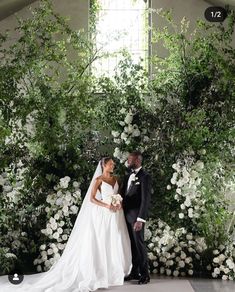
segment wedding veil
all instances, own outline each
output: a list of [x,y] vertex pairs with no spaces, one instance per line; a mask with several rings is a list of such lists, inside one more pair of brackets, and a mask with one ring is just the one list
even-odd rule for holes
[[[50,270],[54,269],[59,263],[60,261],[63,265],[66,260],[66,255],[71,252],[71,250],[75,248],[78,240],[82,240],[83,228],[86,228],[86,222],[89,218],[92,207],[95,204],[90,201],[91,192],[95,181],[95,180],[98,176],[102,175],[102,171],[101,160],[100,160],[97,166],[89,186],[81,206],[72,230],[71,232],[65,248],[61,257],[58,262],[53,265]],[[99,200],[100,198],[100,194],[98,190],[96,196]]]

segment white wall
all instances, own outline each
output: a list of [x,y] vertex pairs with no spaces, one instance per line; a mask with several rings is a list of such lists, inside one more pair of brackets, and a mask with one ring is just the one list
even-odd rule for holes
[[[174,20],[180,25],[181,20],[185,15],[186,19],[190,21],[189,32],[192,32],[195,27],[196,23],[196,20],[199,19],[205,20],[204,16],[204,12],[207,7],[212,6],[208,2],[201,0],[152,0],[152,8],[155,9],[162,8],[168,10],[166,9],[171,9],[173,10],[173,14]],[[160,28],[167,25],[167,22],[165,21],[160,17],[155,14],[153,16],[153,26]],[[165,51],[158,43],[158,51],[159,55],[164,56],[166,52]],[[233,45],[235,48],[235,34],[233,34]],[[156,46],[153,46],[153,51],[156,50]]]
[[[79,29],[84,28],[86,31],[88,28],[88,7],[89,1],[87,0],[54,0],[52,1],[55,11],[57,12],[64,16],[69,16],[70,18],[70,23],[71,27],[75,29]],[[14,14],[10,16],[1,21],[0,22],[0,32],[4,32],[7,28],[8,29],[13,32],[15,27],[17,26],[17,20]],[[24,19],[30,17],[31,14],[27,6],[16,13],[17,16]],[[33,8],[38,7],[40,1],[37,1],[29,5]]]

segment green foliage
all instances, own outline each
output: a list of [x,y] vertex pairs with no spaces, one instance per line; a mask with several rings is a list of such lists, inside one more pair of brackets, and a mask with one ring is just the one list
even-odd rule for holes
[[[99,145],[96,134],[89,126],[94,120],[95,107],[97,102],[94,93],[95,78],[89,73],[89,66],[97,57],[97,53],[93,49],[93,45],[85,32],[72,30],[69,26],[67,20],[54,12],[51,2],[42,0],[40,6],[32,11],[31,17],[23,20],[18,18],[18,26],[16,30],[18,37],[17,42],[7,35],[0,38],[0,107],[0,153],[1,157],[0,166],[1,173],[5,173],[8,166],[18,169],[17,164],[22,161],[26,170],[24,176],[24,188],[17,195],[19,201],[17,205],[8,204],[3,196],[0,201],[1,214],[0,215],[2,246],[11,246],[18,258],[18,262],[25,258],[25,252],[34,255],[37,251],[40,232],[45,223],[45,215],[42,211],[47,195],[61,177],[66,175],[79,180],[82,184],[81,188],[83,193],[85,192],[91,176],[99,158],[100,153],[94,149]],[[12,244],[13,240],[5,227],[18,233],[20,245],[14,248]],[[12,187],[16,188],[14,182],[18,177],[12,174]],[[21,237],[22,232],[28,234],[28,238]],[[13,207],[18,208],[18,212],[12,212]],[[2,184],[0,188],[2,194]]]
[[[118,148],[122,155],[134,149],[139,149],[143,152],[145,168],[153,175],[152,217],[159,217],[164,221],[176,228],[181,227],[182,222],[176,218],[176,211],[179,207],[174,199],[175,192],[165,192],[173,172],[172,165],[179,158],[183,159],[189,155],[208,164],[206,168],[209,174],[203,176],[203,184],[205,188],[204,196],[208,201],[205,214],[201,219],[199,225],[186,225],[192,232],[206,237],[208,245],[218,244],[226,240],[226,227],[231,216],[228,211],[223,189],[219,182],[215,183],[211,176],[218,161],[227,171],[221,176],[226,182],[225,175],[232,173],[234,133],[233,123],[234,119],[234,102],[235,82],[234,75],[235,65],[234,60],[235,50],[231,45],[234,22],[234,13],[230,12],[226,23],[217,25],[211,24],[209,25],[202,21],[198,21],[196,29],[190,34],[188,30],[189,23],[183,18],[180,28],[173,22],[171,13],[159,10],[158,14],[164,17],[167,22],[167,26],[154,32],[153,42],[163,45],[167,51],[167,55],[164,59],[156,53],[152,58],[154,73],[151,80],[143,77],[148,75],[139,65],[134,65],[128,59],[120,63],[117,73],[113,80],[107,79],[100,83],[103,100],[101,107],[103,111],[103,124],[117,133],[119,139],[112,139],[114,146]],[[134,108],[133,124],[137,125],[141,133],[138,137],[133,137],[129,140],[122,135],[128,125],[124,121],[125,116],[119,112],[123,107],[127,111]],[[213,225],[217,224],[218,232],[213,232]],[[207,224],[210,219],[211,224]]]

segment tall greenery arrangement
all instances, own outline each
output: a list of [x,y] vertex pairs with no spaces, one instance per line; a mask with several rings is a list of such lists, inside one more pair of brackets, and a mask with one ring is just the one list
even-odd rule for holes
[[[10,35],[1,35],[0,42],[0,125],[1,129],[0,140],[1,144],[0,149],[1,160],[0,167],[2,174],[0,178],[2,195],[0,200],[1,216],[1,229],[2,247],[9,245],[20,260],[28,260],[27,256],[37,253],[37,242],[41,238],[40,231],[47,220],[46,213],[42,211],[48,194],[53,189],[60,179],[67,176],[80,182],[82,193],[86,191],[90,176],[93,172],[93,163],[99,159],[99,153],[95,150],[99,143],[96,134],[90,126],[94,118],[94,110],[97,102],[94,94],[95,80],[89,72],[89,66],[98,57],[92,42],[84,32],[71,30],[67,20],[54,12],[52,4],[48,1],[41,1],[40,6],[32,11],[32,16],[26,19],[18,19],[18,26],[16,30],[17,40],[12,39]],[[24,168],[24,177],[22,183],[17,172]],[[8,262],[13,260],[6,258],[5,269],[3,262],[2,271],[9,269]],[[11,236],[7,230],[18,233]],[[23,245],[27,237],[28,245]],[[14,246],[17,235],[18,244]],[[20,184],[20,190],[14,193]],[[73,214],[70,219],[75,219]],[[12,213],[14,209],[18,211]]]
[[[108,79],[102,81],[101,85],[105,93],[102,108],[105,108],[103,117],[106,121],[105,126],[110,128],[114,150],[114,155],[121,163],[125,162],[129,151],[137,148],[143,153],[145,160],[145,166],[153,176],[152,213],[151,218],[160,218],[174,228],[179,228],[183,227],[194,235],[203,237],[206,241],[205,257],[212,258],[212,249],[231,240],[228,228],[233,215],[228,207],[229,203],[225,197],[226,186],[230,184],[234,190],[233,164],[234,158],[234,86],[235,88],[234,72],[235,66],[234,59],[235,51],[231,44],[235,19],[234,13],[230,12],[226,22],[217,25],[208,24],[201,20],[197,21],[196,29],[192,33],[188,32],[189,22],[183,17],[180,27],[175,24],[170,11],[159,10],[155,12],[167,22],[167,27],[153,31],[153,43],[162,44],[167,53],[165,58],[161,57],[157,52],[152,58],[154,73],[150,81],[145,77],[146,73],[141,65],[137,65],[126,59],[119,65],[120,73],[116,75],[112,81]],[[107,102],[106,96],[111,97]]]

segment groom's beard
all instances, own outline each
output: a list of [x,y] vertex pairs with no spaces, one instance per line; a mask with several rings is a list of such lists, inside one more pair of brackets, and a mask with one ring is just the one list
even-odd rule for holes
[[138,167],[134,164],[128,166],[128,170],[132,171],[130,170],[135,169]]

